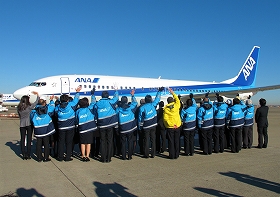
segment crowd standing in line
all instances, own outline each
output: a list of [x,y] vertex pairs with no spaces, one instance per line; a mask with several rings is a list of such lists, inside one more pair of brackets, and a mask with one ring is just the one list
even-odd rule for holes
[[[237,98],[224,102],[223,97],[217,94],[216,101],[212,102],[206,92],[205,97],[198,108],[192,93],[187,100],[184,108],[180,97],[170,88],[168,89],[172,97],[168,97],[166,106],[160,99],[164,87],[160,87],[154,99],[149,94],[140,100],[139,107],[134,95],[135,90],[131,90],[131,103],[125,95],[119,100],[119,95],[116,88],[113,98],[109,98],[109,91],[103,91],[99,101],[94,97],[95,89],[91,90],[91,104],[86,97],[80,99],[79,93],[82,87],[78,85],[74,99],[63,93],[54,103],[54,96],[50,96],[50,103],[46,104],[45,99],[39,97],[38,92],[31,92],[38,97],[32,105],[28,96],[23,96],[18,106],[18,112],[20,119],[21,149],[23,159],[31,159],[31,142],[33,130],[37,140],[36,153],[38,162],[48,162],[50,153],[49,144],[51,144],[53,155],[59,161],[72,161],[73,148],[75,141],[79,142],[81,154],[80,160],[84,162],[90,161],[90,157],[105,163],[111,162],[112,155],[118,155],[121,160],[131,160],[137,141],[143,158],[154,158],[156,153],[161,154],[166,151],[166,139],[168,144],[169,159],[178,159],[180,152],[180,136],[184,137],[184,156],[194,156],[194,141],[195,131],[199,132],[199,143],[202,154],[207,155],[214,153],[223,153],[225,148],[230,148],[232,153],[237,153],[242,149],[252,148],[254,116],[257,124],[258,134],[258,148],[267,148],[268,136],[267,132],[268,124],[267,116],[269,111],[264,98],[259,100],[260,106],[254,115],[254,107],[249,96],[245,103]],[[27,136],[27,150],[25,150],[25,136]],[[42,156],[42,145],[44,145],[44,156]],[[78,139],[73,138],[76,132]]]

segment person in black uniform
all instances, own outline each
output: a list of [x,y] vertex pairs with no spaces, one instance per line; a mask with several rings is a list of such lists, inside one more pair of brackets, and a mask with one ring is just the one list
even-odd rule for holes
[[266,100],[262,98],[259,101],[260,106],[261,107],[257,108],[255,116],[255,122],[257,123],[258,139],[258,144],[257,148],[267,148],[268,140],[268,130],[267,132],[268,124],[268,119],[267,119],[269,107],[267,106],[266,105]]
[[158,122],[156,129],[156,150],[158,153],[162,153],[166,151],[166,135],[165,128],[163,122],[163,112],[164,102],[162,101],[159,102],[159,107],[157,111],[157,124]]

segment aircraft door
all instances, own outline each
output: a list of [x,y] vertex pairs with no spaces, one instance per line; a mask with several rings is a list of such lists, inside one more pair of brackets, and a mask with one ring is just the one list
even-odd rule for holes
[[61,79],[61,94],[69,94],[70,92],[70,85],[69,78],[67,77],[63,77],[59,78]]

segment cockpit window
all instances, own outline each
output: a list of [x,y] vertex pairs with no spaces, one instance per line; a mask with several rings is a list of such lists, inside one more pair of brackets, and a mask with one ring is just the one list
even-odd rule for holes
[[46,82],[33,82],[28,86],[36,86],[37,87],[46,86]]

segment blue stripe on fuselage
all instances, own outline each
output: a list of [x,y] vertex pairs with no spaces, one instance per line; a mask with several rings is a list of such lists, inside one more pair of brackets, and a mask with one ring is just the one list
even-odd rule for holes
[[[173,89],[176,94],[188,94],[192,93],[196,94],[202,94],[208,92],[222,92],[234,90],[245,90],[253,87],[249,86],[238,86],[230,84],[204,84],[206,85],[201,85],[181,86],[168,86]],[[158,90],[158,88],[143,88],[145,89],[140,88],[136,88],[135,91],[135,96],[140,97],[144,97],[148,94],[152,96],[155,96]],[[118,91],[120,96],[130,96],[131,89],[121,89],[119,90]],[[96,90],[95,92],[95,96],[101,96],[102,92],[104,91],[108,91],[109,95],[113,95],[115,92],[115,90]],[[83,91],[79,93],[81,97],[84,96],[89,96],[91,95],[90,91],[87,91],[83,92]],[[70,96],[74,96],[77,92],[72,92],[71,91]],[[61,93],[57,93],[54,95],[58,95]],[[166,93],[168,93],[168,91],[166,88]],[[49,96],[50,96],[54,94],[49,94]]]

